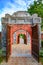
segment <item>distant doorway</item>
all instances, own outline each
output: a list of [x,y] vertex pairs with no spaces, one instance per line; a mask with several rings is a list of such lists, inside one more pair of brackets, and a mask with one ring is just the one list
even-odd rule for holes
[[31,57],[32,56],[31,53],[31,49],[32,51],[31,46],[31,35],[25,30],[17,30],[17,31],[13,33],[13,39],[14,43],[13,41],[12,48],[11,57]]
[[18,43],[23,44],[27,44],[27,42],[26,35],[24,34],[19,34],[18,37]]

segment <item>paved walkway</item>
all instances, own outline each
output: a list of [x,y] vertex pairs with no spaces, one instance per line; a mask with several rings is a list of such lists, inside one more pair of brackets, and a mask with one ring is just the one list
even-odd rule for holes
[[[12,53],[10,58],[8,62],[6,63],[4,60],[0,65],[42,65],[36,61],[31,55],[31,50],[30,45],[20,44],[15,45],[15,43],[12,47]],[[27,54],[28,54],[28,55],[27,56]]]
[[13,44],[12,47],[12,52],[11,57],[30,57],[31,55],[31,45],[29,43],[28,45],[24,44]]
[[35,59],[31,57],[32,58],[26,57],[16,57],[14,58],[13,56],[12,59],[11,57],[7,63],[3,61],[4,62],[0,65],[41,65],[41,63],[38,63]]

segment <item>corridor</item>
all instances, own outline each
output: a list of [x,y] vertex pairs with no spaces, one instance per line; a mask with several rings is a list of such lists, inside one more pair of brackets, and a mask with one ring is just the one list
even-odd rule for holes
[[12,52],[11,57],[31,57],[31,44],[26,44],[28,45],[24,44],[13,44],[12,47]]

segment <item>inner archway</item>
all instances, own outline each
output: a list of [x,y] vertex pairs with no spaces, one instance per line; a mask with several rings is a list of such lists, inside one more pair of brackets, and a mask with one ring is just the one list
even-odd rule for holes
[[[26,56],[24,57],[29,56],[30,58],[31,54],[31,37],[29,33],[25,30],[17,30],[17,31],[13,33],[13,42],[12,47],[12,51],[11,55],[12,57],[19,56],[21,57],[22,55],[23,57]],[[15,52],[15,50],[16,50],[16,51]]]
[[[13,38],[13,42],[11,42],[15,44],[16,43],[16,44],[19,44],[20,43],[20,39],[22,39],[24,41],[23,43],[25,44],[28,44],[31,43],[31,35],[26,30],[18,30],[13,33],[13,37],[12,38]],[[22,42],[21,43],[22,43]]]

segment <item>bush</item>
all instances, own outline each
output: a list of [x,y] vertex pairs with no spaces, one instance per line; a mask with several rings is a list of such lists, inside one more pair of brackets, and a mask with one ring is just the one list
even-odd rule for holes
[[0,57],[0,65],[3,60],[3,57]]
[[41,42],[41,46],[43,47],[43,39]]
[[43,65],[43,57],[40,57],[40,61],[42,64]]
[[39,52],[40,57],[43,57],[43,47],[40,51],[40,54]]

